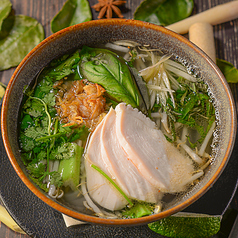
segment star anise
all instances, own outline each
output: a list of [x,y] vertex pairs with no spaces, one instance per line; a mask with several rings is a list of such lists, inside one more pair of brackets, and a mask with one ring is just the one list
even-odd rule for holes
[[100,19],[103,18],[106,13],[106,18],[112,18],[113,12],[115,12],[115,13],[118,17],[122,18],[124,17],[121,12],[121,10],[116,6],[118,6],[122,5],[126,3],[126,1],[116,0],[98,0],[98,3],[92,6],[96,11],[100,11],[99,12],[98,18]]

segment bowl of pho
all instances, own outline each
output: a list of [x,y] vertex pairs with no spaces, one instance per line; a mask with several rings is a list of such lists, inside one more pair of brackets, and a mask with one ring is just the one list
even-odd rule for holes
[[228,162],[234,143],[236,131],[236,118],[233,99],[228,85],[224,77],[211,59],[199,49],[185,38],[160,26],[133,20],[112,19],[92,21],[70,27],[56,33],[47,38],[30,52],[23,60],[14,73],[7,88],[2,107],[2,135],[6,152],[17,174],[32,192],[51,207],[64,214],[83,221],[100,224],[115,225],[134,225],[148,223],[166,217],[184,209],[203,195],[216,181]]

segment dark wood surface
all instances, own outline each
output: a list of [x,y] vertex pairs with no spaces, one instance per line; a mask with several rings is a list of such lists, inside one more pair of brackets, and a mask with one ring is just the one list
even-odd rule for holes
[[[66,0],[25,0],[11,0],[15,14],[21,14],[30,16],[36,18],[43,26],[45,30],[45,37],[51,35],[50,26],[50,22],[55,15],[62,7]],[[238,69],[238,18],[236,20],[215,26],[214,27],[214,33],[217,57],[228,61],[232,63]],[[215,6],[224,3],[229,2],[229,0],[194,0],[195,4],[193,14],[198,13]],[[127,0],[123,13],[124,17],[132,19],[133,18],[133,14],[135,10],[142,1],[143,0]],[[0,238],[26,238],[30,236],[15,233],[4,225],[0,221]],[[6,84],[8,83],[15,69],[15,68],[0,72],[0,81]],[[237,91],[238,89],[238,85],[232,83],[230,86],[236,102],[236,108],[238,101]],[[237,200],[235,195],[232,204],[232,206],[237,209]],[[97,19],[97,13],[92,9],[93,19]],[[90,6],[91,6],[97,2],[97,0],[89,0]]]

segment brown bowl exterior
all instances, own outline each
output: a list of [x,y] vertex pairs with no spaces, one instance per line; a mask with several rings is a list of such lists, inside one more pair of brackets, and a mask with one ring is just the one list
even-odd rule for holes
[[[228,85],[224,77],[211,59],[194,45],[185,38],[177,34],[162,27],[156,25],[134,20],[113,19],[111,20],[96,20],[80,24],[67,28],[56,33],[47,38],[32,50],[23,60],[17,68],[10,81],[6,91],[2,106],[1,122],[2,136],[7,154],[11,163],[19,177],[34,194],[50,206],[60,212],[77,219],[88,222],[93,223],[109,225],[136,225],[148,223],[166,217],[182,210],[194,202],[204,194],[213,184],[218,178],[222,172],[228,161],[234,144],[236,132],[236,115],[233,98]],[[217,157],[202,181],[193,188],[185,197],[173,204],[173,206],[157,214],[135,219],[105,219],[80,213],[49,197],[36,186],[28,177],[20,156],[18,141],[18,117],[25,86],[30,84],[39,72],[43,68],[53,59],[80,48],[84,45],[92,46],[112,41],[125,39],[135,41],[139,43],[149,45],[153,48],[160,48],[165,53],[170,53],[182,59],[194,68],[207,83],[212,93],[215,97],[216,104],[219,114],[219,142],[216,149],[217,153]]]

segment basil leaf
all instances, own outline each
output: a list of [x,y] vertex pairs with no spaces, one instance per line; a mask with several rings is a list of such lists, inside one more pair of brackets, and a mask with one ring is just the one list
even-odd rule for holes
[[108,95],[112,98],[118,102],[124,102],[129,104],[134,107],[139,107],[140,103],[139,98],[140,93],[128,67],[123,58],[119,57],[114,53],[108,50],[102,49],[95,49],[84,46],[80,53],[81,59],[79,63],[79,72],[81,77],[86,79],[94,83],[97,83],[104,87]]
[[14,24],[8,36],[0,41],[0,71],[7,69],[11,67],[17,66],[26,55],[31,50],[44,39],[44,30],[41,24],[36,20],[30,17],[21,15],[16,15],[15,18]]
[[92,16],[91,11],[89,4],[87,0],[67,0],[64,5],[60,12],[52,19],[51,24],[51,31],[54,33],[69,26],[71,26],[80,23],[92,20]]
[[139,20],[140,20],[152,23],[165,26],[181,20],[187,18],[191,13],[193,9],[194,4],[193,0],[155,0],[157,1],[151,0],[146,0],[141,3],[141,4],[136,10],[134,14],[134,19]]
[[219,67],[226,79],[228,83],[238,83],[238,70],[230,63],[224,60],[220,59],[216,59],[216,63],[218,67]]
[[14,18],[12,9],[12,5],[10,1],[8,0],[2,0],[0,6],[0,40],[6,37],[9,33],[12,27],[14,22]]

